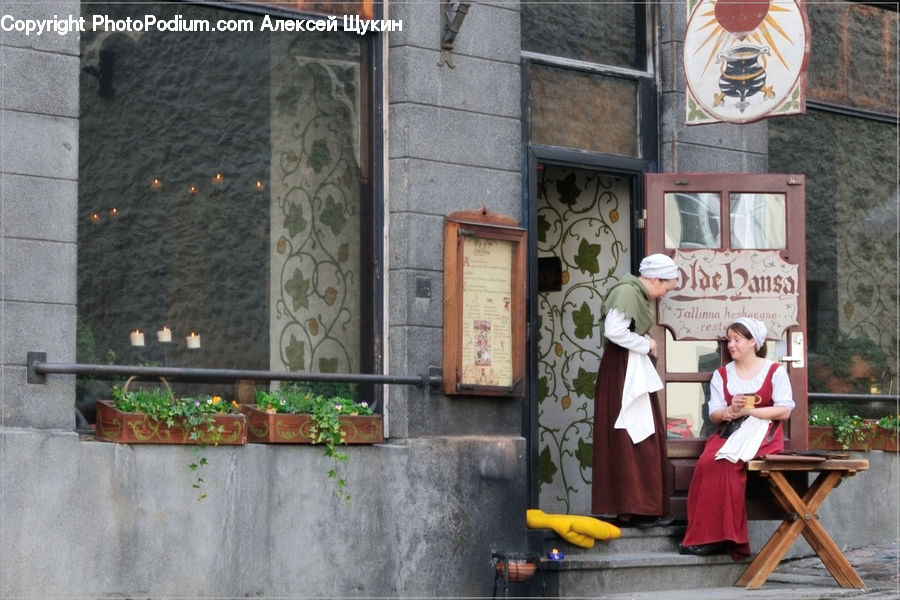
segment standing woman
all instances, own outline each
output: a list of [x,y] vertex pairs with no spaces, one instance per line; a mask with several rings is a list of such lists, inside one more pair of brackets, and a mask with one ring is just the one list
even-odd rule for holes
[[638,278],[629,274],[611,288],[601,306],[601,332],[605,345],[595,384],[593,442],[592,514],[615,518],[619,524],[647,527],[665,523],[669,516],[669,469],[664,422],[656,392],[662,385],[649,357],[656,357],[656,342],[647,333],[656,320],[653,301],[666,295],[677,284],[678,270],[673,260],[664,254],[652,254],[641,261]]
[[[710,418],[722,431],[725,424],[749,416],[762,421],[746,420],[741,428],[752,426],[765,428],[765,435],[742,454],[755,457],[780,452],[784,447],[784,433],[779,421],[789,419],[794,405],[788,374],[779,363],[766,359],[766,326],[756,319],[741,318],[727,328],[727,348],[733,361],[716,370],[711,379],[709,407]],[[729,553],[736,561],[748,557],[750,553],[745,495],[747,475],[744,461],[722,450],[727,440],[721,433],[715,433],[708,438],[702,454],[695,467],[688,494],[686,534],[678,550],[683,554],[703,555]]]

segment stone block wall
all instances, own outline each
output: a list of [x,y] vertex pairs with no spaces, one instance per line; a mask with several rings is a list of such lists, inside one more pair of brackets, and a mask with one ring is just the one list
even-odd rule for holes
[[[0,144],[0,224],[0,329],[3,402],[0,427],[73,428],[74,378],[62,376],[38,391],[29,389],[24,382],[27,351],[44,351],[56,361],[74,361],[75,347],[77,173],[78,169],[78,121],[79,35],[28,35],[18,31],[3,32],[0,42]],[[19,20],[46,18],[46,5],[3,2],[3,13]],[[53,13],[64,15],[80,13],[78,2],[54,2]]]
[[[388,131],[388,188],[386,194],[389,234],[387,242],[390,371],[397,373],[421,373],[442,362],[443,236],[444,216],[455,211],[482,209],[522,219],[521,146],[519,39],[520,17],[517,3],[479,3],[471,5],[457,36],[450,64],[441,65],[442,5],[438,3],[392,3],[391,18],[403,21],[403,31],[389,34]],[[432,435],[441,432],[457,434],[480,433],[522,435],[518,400],[477,401],[454,399],[394,387],[390,399],[390,436],[403,438]],[[430,289],[430,295],[416,294],[417,282]]]

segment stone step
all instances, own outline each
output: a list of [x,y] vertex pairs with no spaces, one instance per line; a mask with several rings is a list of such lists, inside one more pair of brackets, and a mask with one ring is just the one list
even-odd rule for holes
[[[623,528],[621,537],[613,540],[596,542],[591,549],[581,548],[567,543],[551,531],[544,532],[539,539],[541,557],[538,572],[528,586],[536,593],[557,598],[581,598],[609,594],[645,592],[696,588],[698,580],[708,587],[726,587],[734,584],[749,564],[749,560],[734,562],[728,554],[704,557],[680,555],[676,548],[683,536],[684,526],[672,526],[646,529]],[[566,555],[561,561],[549,561],[546,554],[556,547]]]

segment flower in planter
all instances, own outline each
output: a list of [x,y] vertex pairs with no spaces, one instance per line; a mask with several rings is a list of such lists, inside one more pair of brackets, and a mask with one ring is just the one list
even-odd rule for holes
[[193,487],[200,493],[198,501],[205,499],[207,495],[203,490],[204,481],[200,474],[200,469],[208,464],[208,460],[200,450],[210,444],[217,445],[222,441],[226,430],[224,425],[216,420],[217,416],[230,413],[240,413],[237,402],[227,402],[219,396],[183,397],[175,397],[166,383],[166,388],[128,390],[129,381],[123,386],[114,386],[112,393],[114,407],[122,412],[143,414],[151,421],[164,424],[169,427],[183,427],[187,439],[194,443],[192,462],[187,466],[198,475]]
[[342,503],[349,504],[352,498],[347,492],[347,481],[338,475],[337,464],[350,460],[348,454],[337,447],[346,443],[341,417],[350,416],[372,415],[373,412],[366,402],[358,402],[346,396],[327,396],[314,393],[301,386],[284,386],[273,391],[257,390],[256,403],[257,408],[270,414],[309,415],[312,425],[309,432],[311,444],[325,444],[325,456],[334,460],[335,467],[329,470],[328,478],[335,480],[337,485],[336,495]]
[[900,415],[888,415],[880,418],[877,422],[878,427],[894,435],[900,434]]
[[819,403],[809,412],[808,423],[812,425],[832,427],[834,438],[845,451],[855,444],[865,444],[874,430],[874,423],[858,416],[849,414],[849,409],[846,403],[836,402]]

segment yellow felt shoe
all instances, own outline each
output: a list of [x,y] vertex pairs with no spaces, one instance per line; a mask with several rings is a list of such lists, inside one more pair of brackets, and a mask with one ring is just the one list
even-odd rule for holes
[[621,530],[614,525],[596,518],[587,516],[572,515],[570,527],[572,531],[593,537],[599,540],[606,540],[615,539],[621,537]]
[[558,535],[568,542],[581,547],[589,548],[593,546],[595,539],[609,539],[620,536],[621,532],[614,526],[591,517],[559,514],[549,514],[537,509],[528,509],[526,516],[526,522],[529,528],[545,528],[554,530]]

